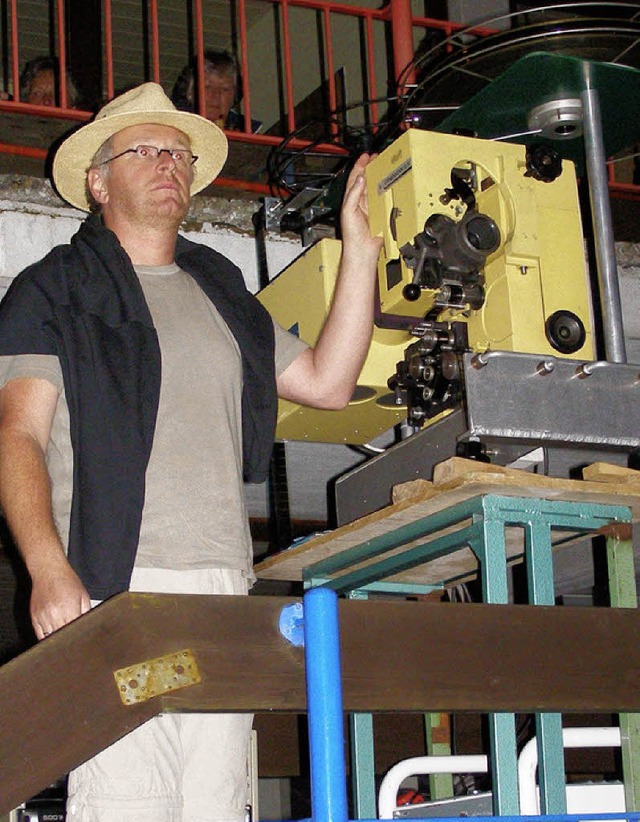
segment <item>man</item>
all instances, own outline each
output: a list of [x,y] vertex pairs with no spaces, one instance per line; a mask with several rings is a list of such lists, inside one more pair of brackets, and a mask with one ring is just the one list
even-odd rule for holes
[[[241,99],[240,89],[240,74],[237,61],[233,55],[224,50],[206,49],[203,54],[204,88],[204,116],[225,130],[245,131],[244,116],[233,108]],[[172,100],[178,109],[194,112],[198,110],[199,101],[198,92],[198,58],[193,58],[189,64],[184,68],[175,83],[172,93]],[[259,121],[251,120],[251,130],[254,134],[262,127]]]
[[[363,173],[369,158],[361,157],[349,178],[342,211],[343,254],[331,312],[314,350],[278,327],[244,286],[240,273],[225,257],[177,235],[192,196],[216,177],[226,159],[226,137],[213,123],[195,114],[177,111],[158,85],[149,82],[118,97],[60,146],[52,173],[58,191],[72,205],[99,213],[89,216],[69,245],[59,247],[15,279],[0,307],[0,503],[32,579],[31,618],[39,640],[86,612],[96,602],[124,590],[182,593],[245,594],[251,582],[251,546],[241,482],[264,480],[272,443],[278,395],[292,401],[327,408],[340,408],[349,401],[370,341],[375,273],[381,240],[369,236]],[[243,819],[246,794],[245,767],[251,717],[213,714],[199,717],[168,715],[149,721],[70,775],[68,819],[86,822],[161,822]]]

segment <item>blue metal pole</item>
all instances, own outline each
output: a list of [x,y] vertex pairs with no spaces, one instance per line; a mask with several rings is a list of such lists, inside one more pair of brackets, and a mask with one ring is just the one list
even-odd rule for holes
[[314,822],[347,822],[348,816],[345,759],[345,751],[337,594],[332,590],[320,587],[307,591],[304,597],[305,660],[310,757],[312,816]]

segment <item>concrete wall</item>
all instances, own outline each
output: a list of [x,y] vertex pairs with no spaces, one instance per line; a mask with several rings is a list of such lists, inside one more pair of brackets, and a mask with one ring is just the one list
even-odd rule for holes
[[618,271],[622,301],[623,321],[627,350],[627,361],[631,363],[640,363],[640,243],[625,242],[617,244],[616,249],[617,253]]
[[[0,289],[2,294],[11,279],[26,266],[38,260],[57,244],[67,242],[75,232],[85,214],[68,206],[55,195],[48,181],[15,175],[0,175]],[[184,234],[222,252],[242,268],[249,288],[255,292],[258,286],[255,244],[251,219],[259,204],[251,200],[212,199],[197,196],[194,200],[184,226]],[[274,235],[268,239],[267,250],[270,273],[276,274],[302,251],[301,243],[295,239]]]
[[509,14],[510,10],[510,3],[506,0],[449,0],[448,5],[448,9],[449,19],[469,25],[481,22],[504,15]]

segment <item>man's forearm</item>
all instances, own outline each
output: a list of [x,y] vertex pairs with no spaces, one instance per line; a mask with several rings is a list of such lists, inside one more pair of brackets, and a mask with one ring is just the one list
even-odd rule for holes
[[358,255],[356,249],[343,247],[339,273],[329,314],[314,350],[314,368],[326,383],[324,392],[331,407],[341,408],[348,403],[368,351],[372,335],[374,312],[375,270],[377,257],[368,259],[363,255]]
[[43,452],[37,440],[26,434],[0,428],[0,501],[8,524],[29,573],[32,583],[30,605],[31,620],[37,639],[42,639],[90,609],[90,600],[86,590],[67,560],[63,545],[56,529],[52,510],[50,481]]
[[56,529],[52,511],[50,480],[43,452],[38,442],[27,434],[0,430],[0,505],[17,546],[32,577],[42,572],[51,559],[60,560],[64,555],[64,549]]
[[369,348],[373,326],[374,300],[377,263],[383,239],[370,236],[364,172],[371,158],[363,154],[356,163],[349,177],[341,214],[342,236],[342,255],[334,293],[329,314],[314,348],[303,352],[278,379],[278,391],[281,398],[323,409],[339,409],[344,407],[349,401]]

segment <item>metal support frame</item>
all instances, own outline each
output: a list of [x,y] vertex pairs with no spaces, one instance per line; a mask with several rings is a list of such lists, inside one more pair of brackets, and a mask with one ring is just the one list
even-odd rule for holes
[[[566,805],[562,719],[560,713],[540,713],[535,716],[537,738],[540,749],[546,752],[544,760],[539,762],[539,777],[541,801],[546,813],[563,813],[567,811]],[[552,553],[551,548],[551,528],[549,522],[536,519],[528,522],[525,531],[525,544],[528,591],[533,595],[532,604],[555,605]]]
[[[312,822],[348,822],[342,708],[341,665],[337,593],[326,588],[313,588],[304,594],[304,629],[308,711],[309,715],[312,788]],[[624,813],[604,813],[586,814],[546,813],[536,818],[543,822],[586,822],[590,820],[626,820],[630,822],[640,822],[639,812],[628,811]],[[505,822],[520,822],[524,817],[502,813],[499,818]],[[477,817],[479,821],[496,819],[496,817]]]
[[590,63],[584,62],[584,70],[586,87],[581,96],[583,107],[583,128],[587,173],[601,304],[606,358],[609,362],[626,363],[626,356],[621,305],[607,175],[598,92],[592,85],[590,77]]
[[[635,578],[633,539],[620,538],[614,530],[613,535],[607,536],[607,561],[609,580],[610,603],[612,607],[638,608],[638,603]],[[640,715],[636,713],[625,713],[618,716],[621,735],[622,764],[626,809],[636,811],[640,810]]]
[[[508,601],[506,527],[523,528],[529,602],[536,605],[553,605],[555,601],[552,558],[552,530],[579,533],[593,532],[612,523],[629,523],[632,512],[625,506],[485,494],[455,505],[349,549],[308,567],[303,574],[306,581],[322,582],[322,589],[353,593],[363,586],[374,587],[375,582],[467,546],[471,547],[479,561],[484,602],[505,605]],[[513,713],[490,714],[491,760],[494,812],[501,816],[519,813],[516,734]],[[566,799],[561,715],[557,713],[536,714],[541,805],[544,814],[566,814]],[[364,728],[364,741],[354,765],[357,770],[366,767],[370,780],[373,756],[372,725]],[[361,771],[362,780],[356,775],[359,820],[370,808],[371,801],[363,782],[365,775]],[[621,580],[627,577],[628,571],[621,560],[610,563]],[[383,556],[388,552],[407,543],[426,540],[399,554]],[[638,742],[627,745],[627,757],[636,761]],[[437,536],[437,531],[460,525],[457,531]],[[635,718],[629,727],[631,736],[639,737]],[[349,570],[363,561],[374,559],[369,564]],[[636,779],[630,791],[637,794]]]
[[[476,527],[470,537],[469,543],[480,563],[480,573],[484,601],[499,604],[508,603],[508,586],[506,552],[505,521],[499,516],[495,516],[488,498],[481,498],[479,509],[474,515],[474,522],[481,527]],[[490,741],[490,765],[492,784],[494,814],[519,814],[519,804],[517,774],[517,744],[515,724],[515,717],[513,713],[493,713],[488,716]]]
[[[373,714],[369,713],[351,713],[349,717],[351,764],[351,778],[355,819],[362,819],[373,818],[377,815],[375,781],[375,766],[374,743]],[[361,589],[348,593],[349,599],[368,599],[368,592]]]
[[[432,757],[447,757],[452,754],[449,713],[430,713],[425,715],[425,729],[427,754]],[[431,799],[446,799],[454,795],[453,775],[449,773],[429,773],[429,795]]]
[[[611,521],[627,522],[632,516],[626,507],[585,503],[511,497],[490,496],[482,497],[483,538],[474,537],[471,546],[480,560],[484,601],[496,603],[507,603],[505,529],[507,525],[520,526],[524,529],[529,602],[536,605],[554,605],[554,595],[551,532],[552,528],[580,532],[594,531]],[[541,806],[544,814],[566,813],[566,799],[561,714],[536,714],[536,727],[538,743]],[[492,754],[491,761],[495,812],[501,815],[519,812],[517,785],[517,756],[514,717],[508,713],[490,716]]]

